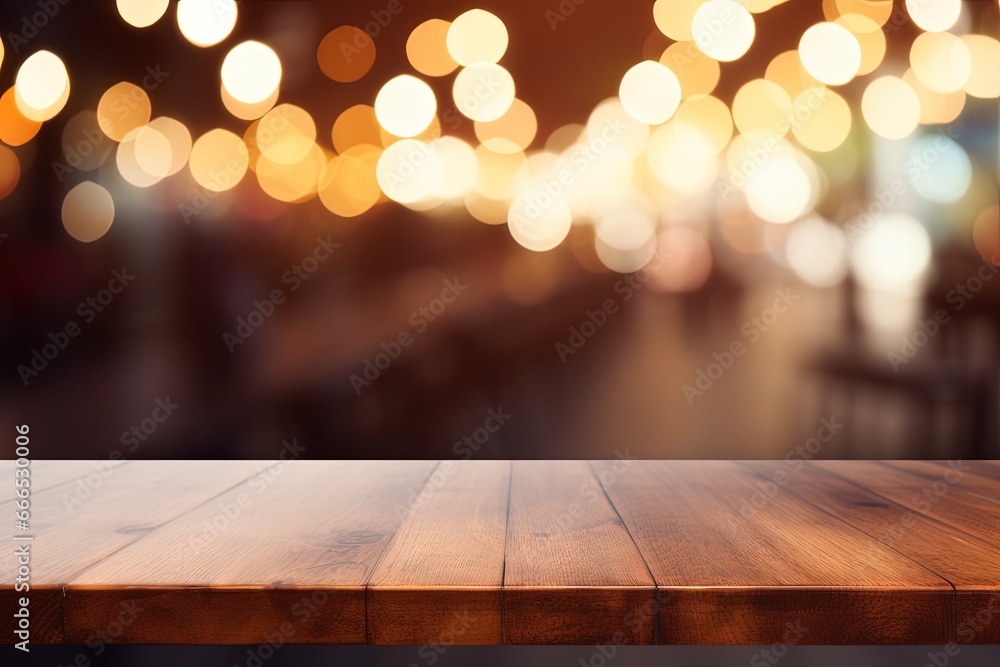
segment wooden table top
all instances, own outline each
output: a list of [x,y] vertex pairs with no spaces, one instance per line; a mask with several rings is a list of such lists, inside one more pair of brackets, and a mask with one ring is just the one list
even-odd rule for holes
[[[133,462],[39,461],[31,463],[31,522],[28,532],[14,530],[13,461],[0,462],[0,502],[8,509],[0,536],[9,546],[17,536],[31,535],[30,602],[33,643],[86,643],[102,636],[116,643],[197,643],[548,644],[895,644],[1000,643],[1000,462],[862,461],[619,461],[137,461]],[[4,610],[17,609],[16,557],[0,556],[0,596]],[[2,613],[5,642],[12,643],[12,615]]]

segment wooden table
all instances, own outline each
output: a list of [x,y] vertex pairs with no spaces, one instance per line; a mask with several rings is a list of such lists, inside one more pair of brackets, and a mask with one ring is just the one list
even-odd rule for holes
[[[313,461],[33,462],[30,530],[14,532],[13,462],[1,462],[0,502],[6,509],[0,537],[10,546],[15,535],[32,535],[30,610],[33,642],[224,643],[522,644],[527,643],[624,644],[1000,643],[1000,462],[635,461],[624,458],[614,461]],[[11,643],[17,562],[12,555],[0,557],[3,639]]]

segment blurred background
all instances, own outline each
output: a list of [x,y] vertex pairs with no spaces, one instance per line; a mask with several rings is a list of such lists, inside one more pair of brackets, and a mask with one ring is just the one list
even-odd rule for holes
[[870,0],[688,0],[616,3],[602,0],[459,0],[92,2],[18,0],[0,7],[0,351],[0,421],[31,424],[35,458],[269,458],[284,451],[301,458],[779,458],[789,453],[824,458],[1000,458],[1000,213],[998,207],[999,4],[993,0],[915,3]]

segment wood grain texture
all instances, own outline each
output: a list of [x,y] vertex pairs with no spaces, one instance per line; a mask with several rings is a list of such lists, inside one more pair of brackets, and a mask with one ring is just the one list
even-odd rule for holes
[[[365,584],[385,547],[437,462],[294,461],[270,465],[243,483],[74,577],[66,589],[66,640],[81,641],[87,633],[113,619],[123,606],[134,602],[145,610],[122,631],[122,643],[255,643],[285,627],[298,642],[365,643]],[[247,624],[230,622],[228,611],[254,622]]]
[[[128,464],[127,461],[117,460],[83,461],[73,460],[43,460],[29,464],[32,495],[57,486],[78,481],[85,485],[87,478],[95,475],[104,476],[107,470]],[[12,483],[15,465],[13,461],[4,461],[0,466],[0,477],[4,482],[0,487],[0,503],[9,502],[15,498],[15,487]]]
[[[94,485],[112,470],[124,465],[125,461],[67,461],[53,460],[33,462],[28,465],[28,478],[32,496],[61,485],[67,485],[72,498],[85,492],[92,493],[89,487]],[[42,643],[57,643],[63,641],[61,586],[37,583],[30,592],[33,640]],[[18,565],[14,547],[5,550],[0,558],[0,597],[14,599],[20,597],[12,588]],[[13,509],[13,502],[16,498],[15,473],[15,460],[0,461],[0,479],[5,480],[0,489],[0,507]],[[10,616],[4,616],[0,628],[5,637],[10,637],[14,627]]]
[[1000,485],[987,474],[982,474],[985,469],[974,462],[956,460],[954,461],[884,461],[880,463],[892,468],[905,471],[931,481],[943,480],[954,487],[985,499],[1000,503]]
[[867,489],[877,490],[878,494],[921,514],[935,518],[969,534],[989,542],[996,547],[1000,547],[1000,503],[968,492],[955,485],[969,472],[954,468],[943,470],[940,477],[929,478],[901,470],[879,462],[859,461],[822,461],[817,465]]
[[[618,461],[451,461],[133,462],[114,467],[83,462],[34,462],[32,508],[32,641],[36,643],[363,643],[428,645],[519,643],[631,644],[640,643],[787,644],[1000,643],[1000,480],[995,462]],[[0,604],[15,608],[13,555],[1,560]],[[13,617],[6,615],[0,628],[12,643]],[[12,543],[13,525],[0,525],[0,539]]]
[[641,621],[655,603],[655,587],[647,567],[614,507],[604,495],[589,465],[579,461],[515,461],[511,473],[511,494],[507,530],[504,587],[504,621],[507,643],[654,643],[656,625],[649,619]]
[[[781,469],[789,473],[785,489],[812,504],[831,513],[946,579],[956,589],[956,618],[961,628],[957,642],[988,644],[1000,642],[1000,550],[947,524],[918,513],[889,499],[851,483],[811,463],[801,464],[791,471],[785,462],[753,461],[742,464],[756,472],[764,479],[773,479]],[[975,619],[994,608],[998,623],[969,625],[968,619]],[[936,478],[940,476],[940,469],[933,465],[926,470]]]
[[989,478],[993,480],[1000,481],[1000,461],[994,460],[984,460],[980,461],[967,461],[966,463],[972,468],[975,473]]
[[501,597],[504,569],[504,553],[511,463],[504,461],[454,462],[445,460],[430,477],[420,496],[394,535],[368,582],[368,638],[371,643],[448,645],[457,644],[496,644],[502,641]]
[[[185,462],[134,462],[126,466],[91,465],[87,462],[57,462],[37,461],[32,464],[34,478],[45,480],[77,479],[81,482],[54,484],[42,491],[34,490],[31,497],[31,529],[26,533],[35,537],[31,544],[31,605],[45,611],[44,618],[60,617],[58,622],[43,622],[35,625],[34,639],[40,642],[69,640],[65,635],[62,587],[80,571],[140,538],[146,533],[192,509],[247,478],[263,464],[256,462],[228,462],[225,467],[192,466]],[[13,587],[15,561],[11,558],[3,561],[4,575],[0,589],[0,607],[12,610],[20,594]],[[0,540],[11,545],[15,530],[11,521],[0,524]],[[5,631],[12,618],[5,614],[0,627]],[[10,501],[3,507],[13,507]]]
[[595,462],[609,496],[632,533],[659,587],[660,639],[663,643],[769,644],[774,643],[912,643],[917,636],[930,643],[951,641],[954,606],[952,588],[944,579],[851,526],[785,491],[778,482],[766,482],[735,463],[706,461],[647,461],[616,471],[612,462]]

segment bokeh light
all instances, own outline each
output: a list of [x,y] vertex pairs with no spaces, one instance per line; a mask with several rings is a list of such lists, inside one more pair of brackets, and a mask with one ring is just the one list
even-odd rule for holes
[[238,101],[248,105],[258,104],[268,99],[276,92],[281,81],[282,73],[281,63],[273,49],[263,43],[250,40],[233,47],[226,56],[221,67],[221,75],[222,83],[228,93]]
[[930,33],[944,32],[956,24],[961,12],[961,0],[906,0],[905,6],[910,17],[917,26]]
[[818,216],[811,215],[796,223],[791,227],[785,240],[785,256],[789,266],[798,278],[809,284],[819,287],[829,287],[839,284],[845,279],[848,272],[848,241],[843,229],[824,220]]
[[[116,150],[116,166],[123,179],[135,187],[144,188],[150,187],[161,181],[172,157],[169,153],[169,142],[158,132],[144,125],[132,130],[123,137]],[[145,151],[142,160],[147,165],[153,165],[149,171],[140,160],[140,154],[137,150],[137,142],[141,132],[146,138],[138,147]],[[168,152],[164,159],[163,150]]]
[[848,137],[852,124],[851,110],[846,100],[834,91],[823,88],[811,88],[805,90],[794,100],[792,107],[796,112],[803,111],[794,115],[791,124],[792,132],[798,142],[804,147],[817,152],[827,152],[838,148]]
[[125,22],[137,28],[144,28],[153,24],[163,16],[169,6],[169,0],[116,0],[117,8],[120,15]]
[[737,60],[749,50],[755,35],[755,24],[752,15],[741,5],[733,0],[709,0],[698,7],[693,17],[691,29],[692,37],[698,48],[711,57],[719,61],[726,62]]
[[500,153],[514,153],[526,150],[534,140],[537,129],[537,120],[534,112],[528,104],[519,99],[515,99],[508,110],[497,120],[485,122],[477,120],[474,124],[475,134],[480,143],[492,151]]
[[965,92],[974,97],[983,98],[996,98],[1000,96],[1000,41],[994,38],[983,35],[969,34],[961,37],[969,51],[972,62],[972,66],[969,78],[964,87]]
[[855,14],[866,17],[874,21],[877,25],[882,26],[886,24],[892,15],[893,11],[893,0],[823,0],[823,6],[824,14],[829,21],[833,21],[844,16]]
[[270,96],[264,100],[253,104],[248,104],[238,100],[230,94],[224,85],[220,84],[220,97],[227,111],[237,118],[244,120],[256,120],[273,108],[279,97],[280,92],[280,88],[276,88]]
[[908,178],[915,191],[926,200],[941,204],[951,204],[962,198],[971,186],[973,172],[971,160],[963,147],[943,134],[923,136],[914,141],[910,149],[906,172]]
[[178,0],[177,7],[177,22],[182,35],[191,43],[200,47],[207,47],[217,44],[225,39],[232,31],[235,26],[237,18],[237,6],[235,0]]
[[842,26],[851,32],[858,42],[861,53],[861,60],[856,75],[860,76],[868,74],[876,70],[883,61],[887,46],[885,35],[876,21],[869,17],[862,14],[848,13],[836,19],[835,23]]
[[749,134],[760,132],[781,137],[789,132],[790,124],[787,120],[792,109],[792,101],[786,91],[776,84],[765,79],[755,79],[746,83],[737,91],[732,104],[733,121],[742,134]]
[[823,85],[819,81],[810,75],[803,66],[797,50],[789,50],[776,55],[770,62],[766,69],[764,78],[782,87],[792,100],[806,89]]
[[898,213],[889,213],[871,220],[864,232],[855,242],[850,252],[850,262],[853,273],[861,285],[873,290],[910,292],[929,267],[931,256],[931,243],[928,233],[920,223],[909,215]]
[[677,76],[666,66],[656,61],[648,60],[636,64],[628,70],[622,78],[619,90],[619,95],[622,105],[628,114],[640,122],[650,125],[663,124],[674,114],[681,100],[681,88]]
[[812,188],[809,177],[798,161],[788,155],[776,154],[765,159],[758,169],[748,176],[745,191],[748,206],[757,216],[769,222],[781,224],[790,222],[802,216],[808,211],[812,197]]
[[515,198],[509,208],[507,222],[509,232],[516,242],[527,249],[538,252],[547,251],[559,245],[567,237],[572,225],[572,214],[565,200],[559,196],[555,196],[543,186],[539,185],[527,189]]
[[164,137],[168,141],[170,152],[170,161],[166,168],[164,176],[171,176],[181,171],[188,161],[192,147],[192,138],[189,130],[183,123],[171,117],[162,116],[152,120],[147,126]]
[[452,90],[454,103],[459,112],[472,120],[486,122],[497,120],[505,114],[511,106],[515,98],[515,86],[513,78],[507,70],[499,65],[487,62],[477,62],[462,68],[455,79]]
[[14,191],[20,179],[21,170],[19,161],[16,154],[9,148],[0,144],[0,200],[4,199]]
[[[579,141],[586,130],[586,126],[578,123],[570,123],[559,127],[551,133],[545,143],[545,150],[555,153],[560,153],[568,149]],[[616,104],[623,117],[629,118],[622,108],[618,99],[614,98]],[[646,133],[648,138],[648,128],[646,128]]]
[[15,98],[15,90],[11,86],[0,98],[0,140],[10,146],[20,146],[31,140],[37,134],[43,123],[25,117],[18,108]]
[[[408,137],[427,143],[441,136],[442,130],[439,118],[435,115],[432,119],[430,125],[421,132],[413,137]],[[389,146],[402,138],[389,132],[383,128],[379,127],[379,132],[380,142],[383,147]]]
[[[113,143],[100,131],[97,115],[95,111],[88,109],[76,113],[64,126],[62,136],[62,151],[65,163],[68,167],[82,171],[88,171],[96,169],[104,163],[113,148]],[[0,129],[4,126],[0,122]]]
[[[984,260],[1000,267],[1000,206],[994,205],[983,210],[976,218],[973,228],[973,239],[975,247]],[[2,185],[0,185],[0,198],[2,198]]]
[[962,89],[951,93],[943,94],[932,91],[919,82],[911,69],[907,69],[902,78],[913,90],[917,94],[920,105],[920,114],[919,123],[924,124],[942,124],[949,123],[955,120],[963,110],[966,100],[966,94]]
[[918,125],[920,118],[920,101],[915,91],[902,79],[892,76],[883,76],[869,83],[863,94],[861,106],[864,119],[873,132],[887,139],[898,140],[910,135]]
[[473,189],[478,178],[478,160],[474,149],[465,142],[455,137],[445,136],[432,140],[429,144],[430,149],[434,152],[441,164],[442,172],[441,178],[432,186],[430,194],[444,200],[449,200],[461,197]]
[[478,146],[475,150],[479,167],[477,180],[474,189],[481,195],[489,199],[498,200],[509,200],[515,198],[520,185],[520,178],[523,173],[522,168],[526,160],[524,153],[501,154],[493,152],[483,146]]
[[713,264],[712,255],[709,245],[702,235],[686,227],[670,226],[659,232],[657,243],[657,256],[662,259],[655,267],[651,284],[662,291],[681,293],[694,291],[703,285],[710,275]]
[[173,153],[170,140],[161,132],[150,124],[136,130],[133,148],[137,165],[147,174],[158,180],[168,175],[173,165]]
[[436,114],[437,104],[433,91],[424,81],[410,75],[401,75],[389,80],[383,85],[376,97],[374,105],[375,114],[380,124],[385,130],[398,137],[412,137],[418,135],[430,125]]
[[262,152],[257,161],[255,173],[261,189],[273,198],[283,202],[298,203],[307,201],[316,196],[321,174],[328,165],[327,157],[321,148],[314,142],[309,142],[305,151],[300,158],[290,163],[279,162],[271,159],[267,154]]
[[763,13],[789,0],[740,0],[741,4],[746,7],[749,12],[756,14]]
[[[842,219],[858,188],[867,188],[866,150],[875,166],[900,162],[911,196],[904,209],[961,222],[981,210],[991,179],[974,178],[981,155],[938,132],[894,145],[851,140],[857,113],[876,136],[896,140],[911,136],[920,125],[953,123],[974,98],[1000,98],[1000,41],[985,34],[993,26],[955,0],[907,0],[905,9],[921,31],[904,28],[891,0],[821,0],[822,17],[804,19],[793,35],[757,47],[751,69],[736,66],[718,94],[722,65],[744,57],[756,39],[756,18],[784,0],[656,0],[651,7],[657,30],[640,29],[642,60],[624,71],[616,92],[602,75],[600,102],[579,111],[540,142],[538,128],[551,120],[516,94],[514,76],[501,64],[511,41],[504,21],[489,11],[472,8],[451,21],[431,17],[405,34],[405,57],[418,76],[406,74],[358,90],[372,104],[354,104],[345,85],[334,91],[334,107],[277,103],[302,85],[312,47],[285,23],[253,40],[202,54],[219,62],[220,100],[239,122],[234,132],[215,128],[194,141],[186,122],[164,116],[152,119],[151,84],[116,83],[61,128],[63,157],[70,170],[91,171],[100,183],[116,182],[115,168],[133,187],[148,188],[188,168],[197,185],[216,193],[241,187],[212,204],[217,211],[251,211],[253,199],[278,202],[258,219],[273,219],[291,205],[317,197],[327,212],[345,219],[363,215],[388,198],[419,212],[438,208],[450,216],[461,203],[475,220],[505,225],[517,243],[536,252],[563,244],[575,223],[572,254],[583,244],[593,270],[633,271],[647,263],[656,249],[677,251],[676,264],[657,268],[654,284],[667,291],[686,292],[702,286],[714,262],[710,243],[723,242],[738,253],[763,255],[788,266],[804,283],[824,287],[841,283],[849,265],[875,285],[871,257],[889,247],[886,238],[918,252],[907,263],[893,259],[882,277],[892,289],[926,270],[919,233],[898,218],[881,219],[850,252],[843,229],[819,216]],[[0,97],[0,142],[23,147],[67,104],[71,80],[61,58],[41,50],[22,62],[14,85]],[[356,82],[373,70],[377,34],[351,25],[317,27],[310,38],[321,73],[338,83]],[[177,0],[177,23],[185,39],[200,47],[219,44],[233,36],[239,8],[236,0]],[[138,29],[153,25],[166,13],[168,0],[115,0],[121,20]],[[0,153],[0,193],[6,196],[21,179],[20,169],[38,163],[38,148],[29,145],[23,151]],[[154,210],[167,210],[191,184],[186,178],[170,180],[148,198]],[[450,76],[454,108],[441,108],[426,77]],[[330,133],[318,141],[314,112],[321,119]],[[839,93],[829,89],[874,74]],[[906,40],[895,44],[887,61],[887,36]],[[719,222],[708,235],[707,215]]]
[[678,42],[692,40],[692,25],[696,11],[706,0],[656,0],[653,5],[653,15],[656,26],[664,35]]
[[149,122],[151,115],[151,105],[145,90],[129,82],[120,82],[107,89],[100,99],[97,109],[97,114],[99,125],[104,134],[114,141],[120,141],[131,131]]
[[447,43],[447,36],[451,23],[440,19],[430,19],[417,26],[411,33],[406,42],[406,52],[408,60],[415,70],[426,76],[438,77],[448,75],[460,65],[449,53]]
[[681,89],[681,97],[685,98],[699,93],[708,94],[714,90],[720,79],[721,69],[719,62],[704,53],[691,41],[673,43],[664,50],[658,61],[668,67],[678,79]]
[[804,67],[809,74],[821,82],[830,85],[841,85],[850,81],[858,72],[861,66],[862,58],[861,48],[857,38],[845,27],[837,23],[824,22],[813,25],[804,32],[799,43],[799,53]]
[[15,82],[15,100],[19,110],[25,117],[37,121],[45,121],[51,119],[61,111],[68,99],[70,87],[70,80],[63,61],[51,51],[42,50],[31,55],[20,65]]
[[910,64],[915,77],[927,88],[938,93],[948,93],[961,90],[969,80],[972,70],[972,58],[966,43],[958,37],[950,33],[923,33],[914,40],[910,52]]
[[197,139],[192,146],[189,161],[189,169],[196,182],[204,189],[215,192],[222,192],[233,188],[243,177],[247,171],[249,160],[249,152],[247,147],[239,136],[225,129],[217,128],[207,132]]
[[[584,131],[587,139],[595,149],[599,148],[609,157],[624,159],[634,159],[640,157],[646,149],[650,133],[649,128],[646,124],[636,120],[626,112],[619,98],[613,97],[602,101],[594,109],[588,118]],[[553,143],[554,132],[547,147],[554,152],[561,152],[581,139],[579,135],[568,141],[565,146],[560,146],[563,142],[556,137],[557,141]],[[574,125],[563,130],[568,134],[574,133]]]
[[256,144],[261,153],[275,163],[289,165],[297,163],[305,158],[315,144],[316,136],[316,125],[310,114],[303,108],[290,104],[282,104],[277,106],[262,117],[258,124],[256,134]]
[[495,199],[487,197],[474,190],[467,193],[464,199],[464,204],[467,211],[473,218],[485,224],[496,225],[507,224],[509,202],[504,199]]
[[370,71],[376,58],[376,49],[374,41],[368,33],[354,26],[344,25],[331,30],[321,41],[317,50],[317,60],[320,70],[329,78],[335,81],[345,83],[357,81]]
[[348,108],[341,113],[334,122],[331,133],[332,144],[337,152],[343,153],[353,146],[364,144],[376,146],[381,145],[381,129],[375,114],[374,108],[368,105],[360,104]]
[[415,203],[430,196],[439,186],[440,181],[444,176],[444,167],[439,156],[428,144],[414,139],[403,139],[394,143],[385,149],[379,158],[376,169],[377,182],[386,196],[395,201],[404,204]]
[[656,250],[657,239],[655,222],[645,202],[622,202],[621,206],[616,206],[612,212],[595,223],[595,249],[600,260],[610,270],[622,273],[634,272],[645,266],[653,256]]
[[475,63],[497,63],[506,51],[509,39],[506,27],[501,19],[495,15],[482,9],[472,9],[458,16],[448,28],[446,39],[446,47],[453,60],[466,67]]
[[112,226],[115,215],[115,208],[112,196],[104,187],[94,182],[86,181],[77,185],[68,192],[64,199],[61,212],[63,226],[69,235],[81,242],[92,242],[104,236]]
[[354,217],[362,214],[371,209],[378,201],[382,194],[376,178],[376,166],[381,150],[372,145],[358,144],[347,149],[341,154],[330,158],[318,178],[318,195],[321,202],[329,211],[342,217]]
[[710,141],[714,148],[716,153],[721,153],[729,143],[733,130],[733,120],[729,109],[724,102],[710,95],[698,94],[684,100],[674,116],[674,120],[678,123],[687,125],[696,129]]
[[652,171],[661,182],[679,194],[686,195],[698,194],[707,191],[715,181],[717,171],[716,150],[711,140],[694,127],[685,123],[673,121],[656,129],[650,139],[648,151],[648,163]]

